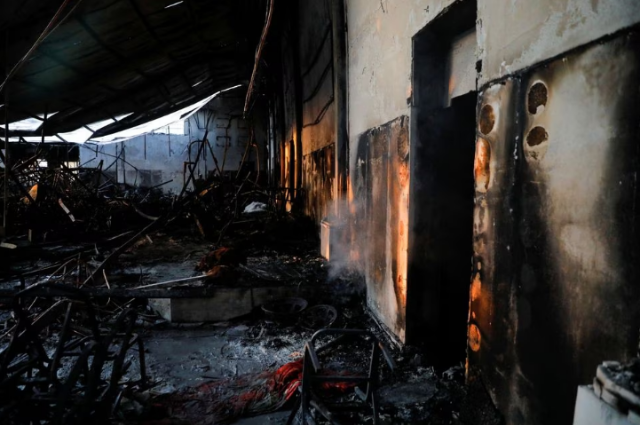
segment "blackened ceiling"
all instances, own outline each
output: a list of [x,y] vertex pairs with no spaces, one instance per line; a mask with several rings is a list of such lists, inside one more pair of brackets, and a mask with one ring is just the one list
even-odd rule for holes
[[[144,123],[183,108],[208,97],[220,90],[247,82],[251,74],[255,51],[265,19],[266,0],[0,0],[3,9],[0,15],[1,71],[13,68],[33,46],[37,45],[0,94],[0,119],[3,124],[7,113],[9,123],[49,113],[49,117],[33,135],[65,133],[104,120],[118,120],[94,132],[94,137],[103,136]],[[37,39],[52,21],[54,30],[38,46]],[[8,89],[8,109],[3,95]]]

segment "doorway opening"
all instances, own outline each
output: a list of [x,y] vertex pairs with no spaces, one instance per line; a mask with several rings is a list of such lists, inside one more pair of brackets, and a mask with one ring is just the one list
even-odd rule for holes
[[476,1],[458,1],[414,37],[413,90],[412,104],[411,179],[410,241],[407,302],[407,340],[414,344],[424,345],[430,361],[438,367],[448,367],[460,363],[466,356],[468,310],[472,249],[474,197],[473,167],[475,151],[476,107],[477,103],[475,46]]

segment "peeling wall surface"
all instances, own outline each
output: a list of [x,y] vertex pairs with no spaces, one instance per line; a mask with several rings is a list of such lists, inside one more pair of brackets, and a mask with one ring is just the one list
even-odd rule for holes
[[333,198],[334,165],[334,159],[333,144],[323,149],[318,150],[303,157],[303,185],[306,193],[305,212],[317,222],[330,215],[330,202]]
[[612,359],[624,361],[636,355],[640,322],[640,268],[639,204],[640,134],[638,124],[640,105],[640,33],[636,30],[563,56],[544,66],[534,67],[502,84],[492,85],[481,94],[478,110],[479,124],[475,164],[476,190],[474,228],[474,266],[471,290],[469,337],[469,377],[474,380],[478,371],[509,424],[571,423],[577,385],[591,383],[598,363]]
[[[95,145],[85,144],[80,151],[80,163],[87,163],[86,167],[97,167],[102,159],[104,172],[117,177],[117,182],[143,187],[152,187],[170,181],[161,187],[164,191],[180,192],[189,173],[185,164],[194,163],[201,144],[192,142],[202,140],[208,128],[207,138],[210,149],[205,146],[201,154],[201,158],[194,172],[194,178],[204,178],[217,169],[212,156],[213,151],[220,168],[225,171],[238,170],[247,146],[251,138],[249,123],[242,118],[242,108],[245,100],[239,90],[220,94],[202,109],[184,121],[184,134],[154,133],[148,134],[117,143]],[[265,137],[265,132],[256,131],[255,135],[258,149],[251,148],[247,154],[244,165],[250,169],[265,169],[266,159],[263,140],[257,140]]]
[[478,44],[483,66],[480,82],[482,84],[547,59],[552,58],[568,50],[632,25],[640,21],[640,8],[637,0],[478,0]]

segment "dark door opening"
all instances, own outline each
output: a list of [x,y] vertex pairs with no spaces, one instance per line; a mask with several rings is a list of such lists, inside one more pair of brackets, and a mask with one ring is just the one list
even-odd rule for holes
[[433,180],[433,190],[427,201],[432,204],[430,208],[432,229],[429,243],[433,246],[431,261],[433,265],[426,279],[430,279],[430,285],[435,285],[440,312],[438,320],[438,344],[442,344],[441,352],[436,362],[445,366],[459,362],[465,358],[468,311],[468,304],[472,249],[474,198],[473,166],[475,153],[475,120],[476,92],[471,92],[465,95],[452,99],[451,106],[441,111],[439,122],[438,137],[431,141],[433,145],[424,161],[430,164],[429,171]]
[[466,358],[467,328],[472,250],[474,199],[474,184],[473,169],[475,150],[477,92],[475,81],[475,2],[456,2],[450,10],[430,24],[414,38],[414,88],[411,151],[411,223],[407,303],[407,339],[410,343],[424,345],[428,360],[438,367],[446,367],[458,364]]

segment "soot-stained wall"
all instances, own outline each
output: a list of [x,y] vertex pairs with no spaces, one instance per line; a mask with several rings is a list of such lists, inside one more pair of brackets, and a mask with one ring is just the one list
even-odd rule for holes
[[329,158],[333,153],[335,122],[335,112],[333,98],[333,66],[330,0],[307,2],[288,0],[280,5],[280,22],[277,57],[272,56],[269,60],[274,70],[274,106],[275,137],[277,141],[281,166],[280,175],[280,186],[289,189],[292,198],[296,198],[303,211],[318,223],[329,214],[333,193],[334,158]]
[[471,249],[474,186],[472,173],[475,143],[475,49],[468,54],[463,74],[472,76],[471,91],[457,96],[452,88],[462,79],[447,66],[449,58],[460,52],[452,47],[459,36],[473,31],[476,23],[475,2],[459,1],[453,4],[413,38],[413,84],[411,134],[411,177],[408,266],[407,341],[427,347],[426,353],[430,362],[438,367],[450,367],[463,361],[465,357]]
[[367,301],[372,312],[402,341],[406,340],[406,311],[409,226],[409,170],[411,161],[409,151],[412,85],[412,37],[454,0],[378,1],[364,0],[345,0],[347,12],[348,70],[349,158],[348,214],[344,219],[352,226],[350,259],[361,266],[367,286]]
[[539,64],[501,81],[489,84],[480,93],[478,108],[478,134],[474,169],[476,181],[473,276],[470,294],[468,349],[469,379],[482,379],[509,424],[571,424],[577,385],[590,383],[600,362],[610,359],[624,360],[636,355],[640,322],[640,245],[638,203],[640,196],[638,173],[640,169],[640,83],[640,33],[635,29],[571,51],[550,62]]
[[356,166],[351,175],[353,197],[351,201],[353,214],[351,223],[355,247],[367,281],[367,302],[370,309],[401,339],[405,338],[406,292],[406,232],[409,177],[409,138],[408,117],[402,117],[361,134],[358,140],[356,150],[352,152],[356,159]]
[[333,198],[334,168],[335,111],[333,77],[333,65],[331,19],[331,0],[322,0],[311,2],[300,2],[299,18],[297,22],[300,28],[298,43],[300,67],[301,102],[302,170],[302,185],[305,196],[305,212],[318,223],[331,213],[331,202]]
[[334,166],[333,168],[334,160],[333,144],[322,149],[309,153],[303,157],[303,185],[306,197],[305,208],[306,214],[314,219],[317,223],[332,212],[329,209],[331,205],[330,202],[333,198]]

